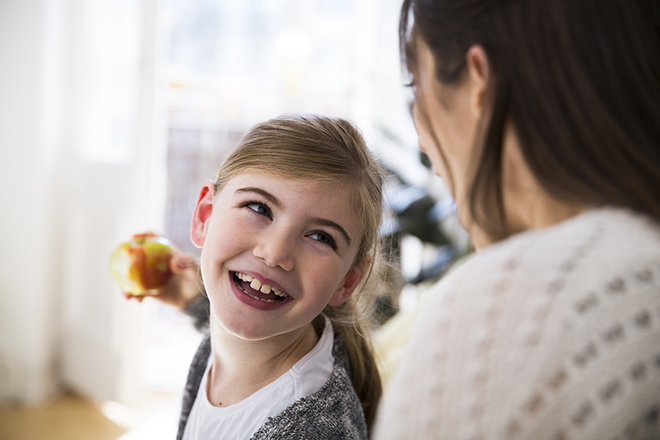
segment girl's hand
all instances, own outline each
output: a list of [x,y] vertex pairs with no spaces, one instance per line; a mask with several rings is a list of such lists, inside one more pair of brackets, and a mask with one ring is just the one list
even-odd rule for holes
[[[202,285],[201,278],[199,271],[199,264],[192,255],[180,253],[177,248],[170,261],[170,265],[173,275],[164,287],[141,296],[136,296],[123,292],[125,298],[129,300],[133,299],[141,303],[146,297],[150,297],[172,306],[182,309],[193,299],[201,294]],[[144,234],[135,234],[135,237],[144,235],[153,236],[159,236],[151,231]]]

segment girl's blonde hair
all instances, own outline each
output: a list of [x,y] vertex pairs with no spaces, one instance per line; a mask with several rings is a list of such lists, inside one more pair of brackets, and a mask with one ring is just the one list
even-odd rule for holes
[[361,221],[363,236],[353,265],[360,265],[365,274],[361,287],[345,303],[338,307],[327,306],[323,313],[332,320],[336,332],[340,334],[345,343],[349,359],[352,382],[363,407],[367,424],[371,426],[382,390],[382,385],[369,337],[369,306],[374,300],[368,297],[365,285],[371,277],[374,265],[378,257],[378,232],[383,210],[383,171],[369,151],[359,130],[351,123],[344,119],[313,115],[287,115],[260,123],[251,129],[240,141],[224,162],[217,176],[215,187],[216,194],[235,176],[249,169],[263,171],[271,175],[292,179],[311,180],[353,190],[350,202]]

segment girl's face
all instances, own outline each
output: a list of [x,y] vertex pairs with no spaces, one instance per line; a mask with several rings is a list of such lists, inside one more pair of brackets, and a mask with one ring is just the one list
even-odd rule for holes
[[328,304],[336,306],[344,302],[353,292],[363,275],[359,267],[353,266],[362,235],[360,222],[351,205],[351,189],[304,180],[295,180],[272,177],[258,171],[243,172],[231,179],[217,195],[213,196],[213,182],[203,185],[194,213],[191,236],[194,243],[202,248],[201,261],[202,276],[212,307],[211,319],[230,334],[246,340],[261,340],[280,335],[303,332]]

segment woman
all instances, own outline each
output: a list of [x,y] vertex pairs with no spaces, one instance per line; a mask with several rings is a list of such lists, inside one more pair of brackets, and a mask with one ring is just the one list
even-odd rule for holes
[[381,402],[374,438],[516,439],[577,439],[660,438],[660,3],[656,1],[607,0],[497,1],[489,0],[405,0],[400,23],[402,51],[415,88],[414,120],[420,137],[420,148],[427,153],[437,173],[445,179],[458,205],[461,222],[472,235],[478,253],[438,284],[435,295],[412,339],[407,356]]

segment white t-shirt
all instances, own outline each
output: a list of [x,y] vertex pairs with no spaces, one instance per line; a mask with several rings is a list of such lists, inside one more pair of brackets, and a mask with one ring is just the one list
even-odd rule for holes
[[298,399],[312,394],[319,390],[330,378],[334,365],[332,350],[334,339],[333,327],[329,319],[325,316],[325,327],[317,345],[282,376],[237,404],[226,407],[214,407],[209,401],[206,390],[207,380],[212,363],[211,355],[203,377],[184,432],[183,440],[240,439],[248,440],[269,418],[277,415]]

